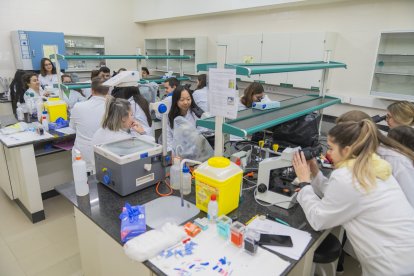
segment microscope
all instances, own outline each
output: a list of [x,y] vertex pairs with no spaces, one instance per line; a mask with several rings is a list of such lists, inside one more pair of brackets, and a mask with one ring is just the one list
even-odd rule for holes
[[280,156],[265,159],[259,163],[258,174],[258,184],[256,198],[257,199],[285,209],[291,209],[296,203],[297,192],[294,191],[299,187],[293,183],[295,181],[296,175],[292,166],[292,161],[294,153],[298,151],[303,151],[305,155],[306,161],[320,155],[323,149],[319,146],[317,147],[300,149],[302,147],[291,148],[287,148],[282,152]]

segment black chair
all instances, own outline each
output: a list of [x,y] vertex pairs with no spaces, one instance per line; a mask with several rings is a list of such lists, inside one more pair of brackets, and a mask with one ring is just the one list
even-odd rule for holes
[[[315,251],[313,259],[314,266],[313,267],[313,275],[317,268],[322,272],[322,276],[335,275],[336,271],[336,267],[333,263],[340,257],[342,250],[342,246],[338,239],[332,234],[328,234],[328,235]],[[322,266],[317,264],[330,264],[331,268],[332,268],[332,272],[328,274]]]

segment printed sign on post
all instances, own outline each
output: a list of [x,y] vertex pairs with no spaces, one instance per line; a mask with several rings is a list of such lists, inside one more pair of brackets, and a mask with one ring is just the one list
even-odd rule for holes
[[209,71],[209,95],[208,93],[209,101],[210,113],[215,116],[220,116],[228,118],[233,119],[237,118],[238,106],[238,94],[236,90],[236,69],[224,69],[210,68]]

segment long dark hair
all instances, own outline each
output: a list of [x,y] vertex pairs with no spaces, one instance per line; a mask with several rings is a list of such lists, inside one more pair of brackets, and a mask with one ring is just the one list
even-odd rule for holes
[[52,74],[56,74],[56,70],[55,66],[52,61],[48,58],[42,58],[41,60],[40,73],[43,77],[47,75],[47,72],[44,67],[45,67],[45,62],[48,61],[51,63],[53,68],[52,69]]
[[149,126],[152,126],[152,121],[149,109],[149,104],[147,100],[141,95],[138,87],[131,86],[129,87],[125,87],[123,88],[123,92],[125,96],[126,99],[130,99],[128,98],[133,97],[135,103],[139,105],[140,107],[144,112],[146,116],[147,120]]
[[10,84],[9,89],[10,87],[12,105],[13,113],[16,114],[17,103],[20,102],[20,103],[24,103],[24,94],[25,92],[23,80],[23,75],[24,75],[29,72],[27,71],[21,70],[17,70],[11,83]]
[[172,100],[171,107],[170,111],[168,115],[170,126],[173,130],[174,126],[174,119],[179,116],[181,116],[180,109],[178,106],[178,101],[180,100],[182,92],[186,90],[189,94],[191,99],[190,111],[194,112],[195,116],[196,115],[199,119],[204,111],[200,108],[197,105],[194,100],[192,95],[189,90],[185,87],[180,85],[175,89],[172,95]]
[[249,108],[252,107],[253,99],[253,95],[255,95],[260,94],[264,92],[264,88],[263,87],[260,83],[256,82],[252,82],[244,91],[244,94],[241,99],[241,103],[245,105],[245,106]]
[[205,74],[200,74],[197,78],[198,82],[199,82],[196,88],[196,90],[201,89],[207,86],[207,75]]

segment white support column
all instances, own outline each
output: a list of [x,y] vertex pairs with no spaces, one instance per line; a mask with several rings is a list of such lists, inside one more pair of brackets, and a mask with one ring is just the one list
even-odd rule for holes
[[63,96],[63,91],[60,86],[62,84],[61,77],[61,72],[60,63],[58,57],[58,52],[56,44],[53,48],[54,48],[55,64],[57,76],[58,85],[59,93],[59,97],[62,101],[64,99]]
[[[223,156],[224,145],[223,140],[223,135],[222,126],[224,122],[224,118],[221,116],[216,116],[215,119],[215,150],[214,155],[217,156]],[[218,45],[217,50],[217,68],[224,68],[225,66],[226,57],[227,51],[227,45]]]

